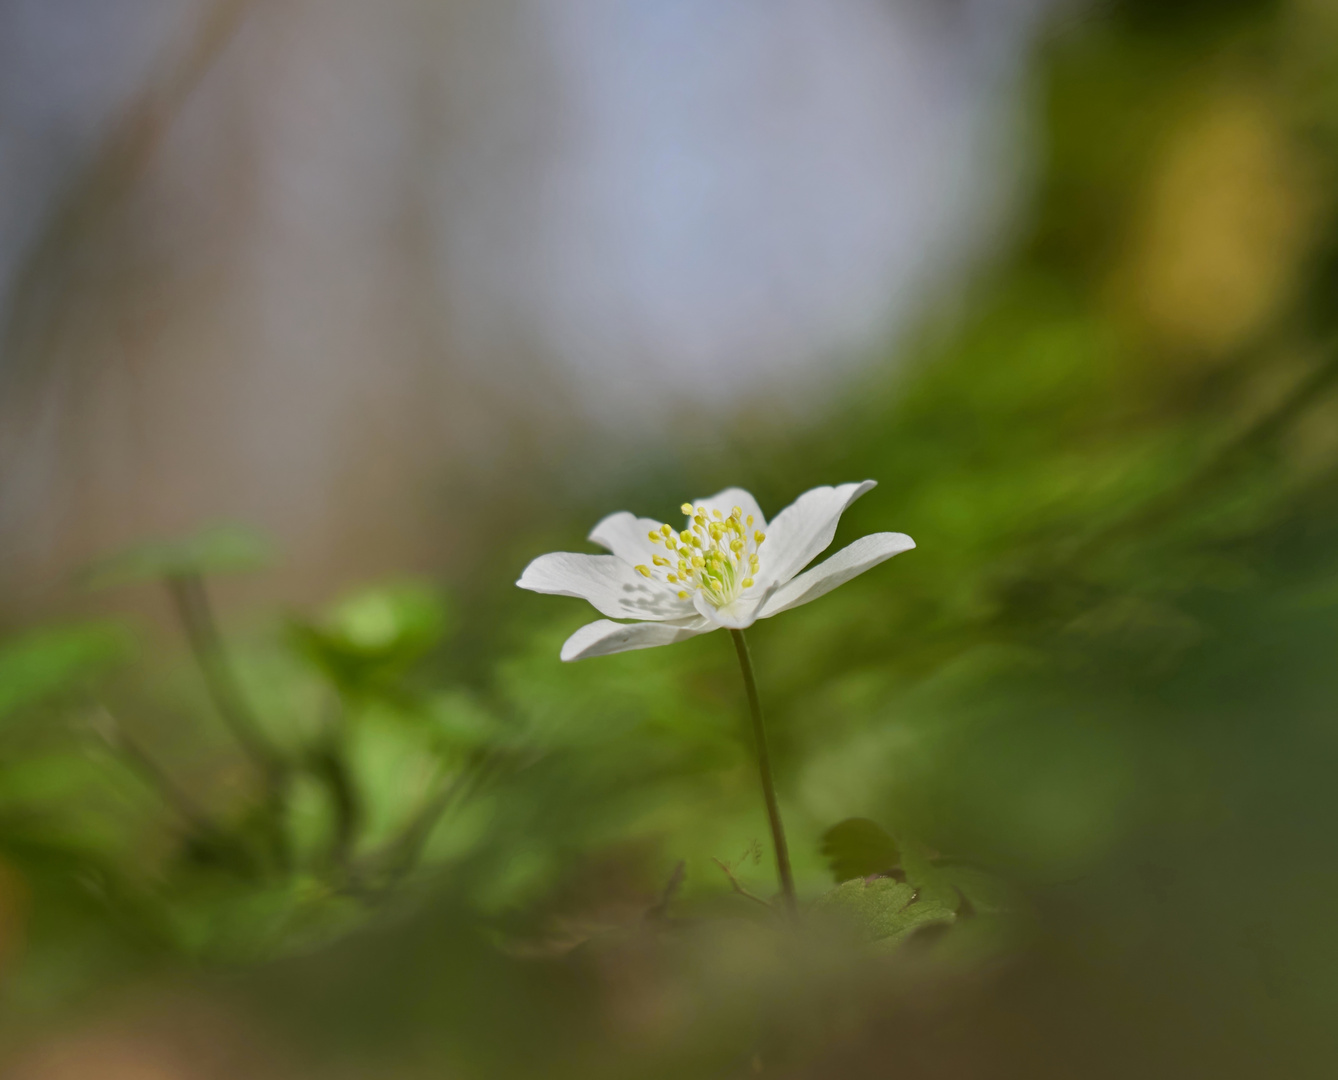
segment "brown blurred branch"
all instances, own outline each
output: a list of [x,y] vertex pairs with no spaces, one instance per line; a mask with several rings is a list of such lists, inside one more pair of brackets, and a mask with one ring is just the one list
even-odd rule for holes
[[5,309],[2,344],[3,370],[9,378],[31,376],[34,363],[50,349],[70,289],[76,285],[83,254],[92,247],[105,225],[128,200],[156,155],[166,133],[197,86],[222,53],[256,0],[213,0],[205,8],[191,38],[178,56],[163,63],[159,75],[151,80],[106,133],[91,160],[50,215],[15,277]]
[[713,857],[712,861],[722,870],[728,879],[734,892],[765,907],[772,907],[769,902],[748,890],[742,885],[730,867],[720,859]]
[[660,920],[666,917],[669,906],[672,902],[681,888],[686,876],[686,860],[680,859],[676,864],[656,903],[645,912],[645,920]]

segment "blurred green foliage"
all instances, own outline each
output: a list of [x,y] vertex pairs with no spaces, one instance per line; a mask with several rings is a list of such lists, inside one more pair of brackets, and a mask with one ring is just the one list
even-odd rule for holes
[[[528,521],[448,597],[434,586],[394,582],[251,635],[190,634],[201,672],[182,653],[125,668],[123,635],[104,626],[33,632],[0,651],[0,856],[23,884],[22,948],[0,949],[11,1037],[35,1017],[145,973],[240,967],[227,991],[309,1041],[314,1061],[365,1062],[375,1075],[444,1061],[456,1075],[685,1076],[899,1070],[927,1075],[1332,1075],[1338,940],[1333,924],[1338,698],[1338,234],[1330,192],[1338,158],[1338,20],[1325,2],[1125,5],[1056,34],[1041,62],[1044,164],[1032,220],[1008,256],[813,424],[745,416],[729,438],[682,439],[635,488],[526,496]],[[752,635],[800,888],[817,933],[795,934],[768,904],[772,877],[736,672],[721,636],[568,666],[556,661],[562,638],[590,616],[580,603],[521,594],[509,583],[534,553],[583,547],[588,525],[615,506],[664,516],[683,499],[741,482],[773,513],[810,485],[871,477],[881,482],[843,521],[837,544],[879,528],[910,532],[918,549]],[[120,560],[118,579],[193,578],[236,563],[236,545],[191,540]]]
[[250,529],[235,525],[219,525],[179,540],[145,543],[111,555],[89,568],[86,579],[91,587],[110,587],[195,574],[211,575],[256,570],[270,561],[268,544]]

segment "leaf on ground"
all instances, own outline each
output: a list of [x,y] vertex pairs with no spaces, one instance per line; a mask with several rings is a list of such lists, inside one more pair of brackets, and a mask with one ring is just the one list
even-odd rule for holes
[[846,882],[817,900],[812,910],[836,916],[854,928],[862,939],[883,949],[895,947],[916,931],[928,925],[947,924],[955,921],[955,913],[944,905],[932,902],[912,902],[916,892],[912,885],[886,877],[869,879],[857,878]]
[[876,940],[876,945],[881,949],[891,949],[897,947],[914,933],[929,926],[940,925],[946,926],[956,922],[956,912],[937,902],[917,901],[904,908],[886,923],[892,932]]
[[931,862],[923,850],[916,845],[905,844],[902,853],[902,866],[908,882],[915,887],[919,901],[926,903],[936,903],[954,912],[961,906],[961,897],[954,885],[943,873],[940,867]]
[[839,883],[888,871],[897,865],[899,856],[897,844],[889,834],[873,821],[865,818],[849,818],[826,830],[823,836],[821,852],[828,862],[835,880]]

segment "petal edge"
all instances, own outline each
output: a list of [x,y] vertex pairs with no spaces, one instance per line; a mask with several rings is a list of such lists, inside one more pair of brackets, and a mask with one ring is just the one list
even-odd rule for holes
[[817,556],[831,544],[841,517],[853,502],[876,486],[876,481],[867,480],[862,482],[814,488],[804,493],[778,514],[770,526],[767,543],[773,545],[770,550],[762,553],[762,572],[766,577],[782,586],[796,576]]
[[858,539],[806,572],[796,577],[778,589],[759,613],[758,618],[766,618],[817,599],[848,581],[898,554],[915,548],[915,542],[904,533],[873,533]]
[[638,575],[632,566],[613,555],[599,555],[559,552],[539,556],[527,566],[516,584],[522,588],[544,594],[568,596],[586,600],[603,614],[612,618],[651,620],[681,619],[692,615],[692,606],[686,601],[680,600],[668,587]]
[[560,660],[567,662],[674,643],[716,629],[707,620],[698,618],[664,622],[645,622],[623,623],[601,620],[585,625],[573,633],[562,646]]

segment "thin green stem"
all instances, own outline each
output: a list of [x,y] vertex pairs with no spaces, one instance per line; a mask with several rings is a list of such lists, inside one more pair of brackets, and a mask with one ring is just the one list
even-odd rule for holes
[[268,807],[268,824],[274,851],[280,865],[286,869],[290,862],[289,844],[284,830],[290,773],[288,765],[261,731],[231,668],[202,577],[198,572],[182,572],[168,576],[165,582],[209,693],[229,730],[259,772],[264,782]]
[[738,657],[751,713],[759,770],[774,847],[778,873],[785,905],[793,913],[797,907],[792,873],[784,829],[776,796],[764,723],[749,648],[743,630],[731,629],[731,633]]
[[199,574],[183,572],[167,577],[166,584],[186,636],[217,710],[239,744],[269,783],[276,783],[279,774],[284,771],[276,753],[262,734],[231,669],[203,581]]

